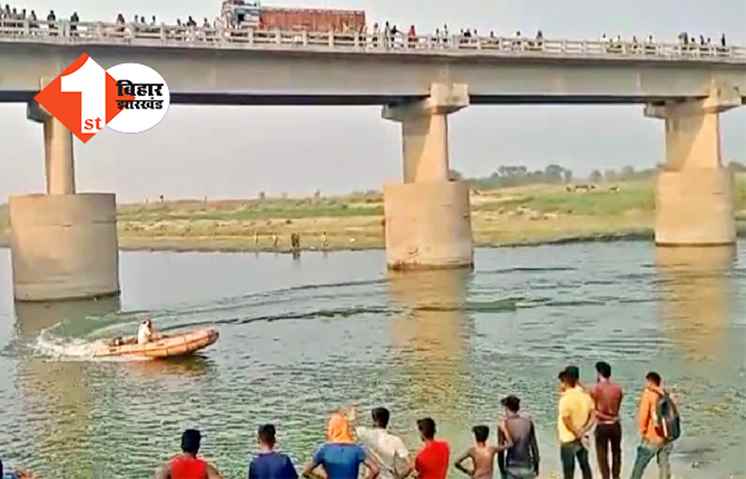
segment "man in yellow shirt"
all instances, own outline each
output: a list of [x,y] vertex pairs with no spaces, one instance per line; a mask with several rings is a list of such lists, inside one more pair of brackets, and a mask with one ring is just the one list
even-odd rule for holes
[[558,434],[559,434],[561,459],[564,479],[574,479],[575,465],[576,459],[581,470],[583,479],[592,479],[592,474],[589,462],[588,444],[589,440],[587,436],[595,422],[595,410],[594,403],[591,397],[579,384],[579,369],[574,366],[569,366],[559,374],[561,396],[559,401]]

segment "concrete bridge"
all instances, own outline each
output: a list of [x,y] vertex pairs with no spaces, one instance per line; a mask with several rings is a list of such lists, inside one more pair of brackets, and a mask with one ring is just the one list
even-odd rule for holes
[[157,69],[168,82],[173,103],[255,105],[383,105],[383,118],[402,123],[403,183],[384,186],[387,262],[390,268],[469,267],[473,262],[468,184],[449,180],[448,115],[475,104],[643,104],[645,115],[665,120],[666,159],[657,184],[656,243],[664,246],[733,244],[737,238],[733,214],[733,183],[731,173],[721,164],[719,114],[743,104],[746,93],[746,47],[483,37],[476,38],[423,36],[394,38],[358,33],[314,33],[90,23],[6,21],[0,27],[0,102],[28,102],[29,118],[44,124],[47,194],[10,197],[10,214],[15,296],[23,301],[112,294],[119,290],[116,221],[114,194],[75,194],[72,136],[60,123],[37,109],[32,99],[43,80],[53,78],[85,50],[105,68],[123,62],[139,62]]

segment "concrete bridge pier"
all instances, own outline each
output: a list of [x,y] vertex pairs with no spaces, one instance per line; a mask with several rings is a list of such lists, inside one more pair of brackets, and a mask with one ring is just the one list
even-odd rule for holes
[[448,115],[469,105],[469,96],[466,84],[432,84],[429,98],[414,103],[384,106],[383,118],[401,123],[403,142],[403,184],[389,184],[384,186],[385,232],[387,266],[395,270],[473,267],[473,249],[468,184],[462,181],[451,181],[449,177]]
[[645,110],[646,116],[665,120],[666,150],[666,160],[658,175],[656,189],[656,212],[655,241],[658,246],[717,246],[734,244],[736,240],[736,229],[734,215],[734,185],[732,172],[721,161],[721,144],[719,122],[720,113],[741,105],[741,93],[735,88],[722,86],[713,88],[709,97],[701,100],[688,100],[657,105],[648,105]]
[[43,111],[35,103],[28,106],[28,119],[43,123],[47,195],[37,194],[10,197],[9,210],[11,232],[10,240],[15,298],[20,301],[41,301],[113,295],[119,293],[118,262],[118,241],[117,237],[115,195],[98,193],[76,194],[74,168],[72,134],[60,122]]

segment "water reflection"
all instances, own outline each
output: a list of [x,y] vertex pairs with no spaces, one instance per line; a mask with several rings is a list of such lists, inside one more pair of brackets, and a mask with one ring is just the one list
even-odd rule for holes
[[75,300],[51,302],[15,302],[16,329],[18,336],[24,338],[39,334],[42,330],[47,329],[59,323],[55,333],[70,337],[81,337],[101,326],[101,321],[107,319],[113,319],[121,306],[119,296],[115,296],[92,300]]
[[171,358],[162,360],[150,361],[143,361],[131,362],[126,365],[127,371],[127,377],[135,381],[139,382],[143,380],[169,381],[171,379],[176,379],[183,382],[195,380],[207,376],[214,367],[213,363],[206,357],[198,355],[194,355],[181,358]]
[[729,325],[729,319],[735,298],[733,288],[731,270],[736,258],[736,246],[699,248],[689,247],[665,248],[656,248],[656,266],[659,277],[659,292],[661,299],[658,310],[665,334],[673,341],[676,346],[684,351],[690,360],[711,359],[722,354]]
[[[467,358],[468,339],[472,326],[465,311],[468,282],[472,274],[469,270],[438,270],[430,271],[399,273],[389,272],[389,290],[393,303],[403,308],[403,312],[391,322],[392,345],[397,352],[397,363],[407,372],[401,376],[409,379],[400,393],[410,401],[409,408],[415,410],[427,409],[435,414],[442,412],[451,412],[458,397],[463,394],[469,382],[465,377],[469,362]],[[441,409],[434,410],[434,405]]]
[[19,362],[16,386],[20,396],[24,398],[20,406],[24,411],[24,416],[40,419],[28,424],[24,434],[29,443],[26,450],[29,455],[28,464],[32,464],[36,458],[65,454],[65,450],[76,457],[75,461],[65,463],[70,469],[58,471],[61,477],[74,477],[90,467],[90,459],[74,451],[86,450],[90,439],[91,413],[95,408],[95,398],[91,397],[86,381],[86,371],[89,364],[83,361],[56,361],[39,358],[34,352],[34,343],[41,332],[59,323],[63,325],[60,331],[65,337],[82,337],[95,326],[96,319],[115,314],[120,308],[119,297],[112,297],[98,300],[51,302],[15,303],[16,329],[21,344],[25,343],[29,354],[24,354]]

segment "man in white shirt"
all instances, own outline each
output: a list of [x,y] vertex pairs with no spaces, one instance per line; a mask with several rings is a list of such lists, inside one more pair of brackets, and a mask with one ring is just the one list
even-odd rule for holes
[[155,335],[152,324],[152,321],[149,319],[145,319],[140,325],[138,329],[138,344],[142,345],[152,340]]
[[[377,407],[372,410],[373,428],[358,426],[355,430],[359,443],[364,447],[379,466],[381,479],[399,479],[408,476],[411,472],[409,453],[401,438],[392,434],[387,431],[390,415],[389,411],[383,407]],[[350,420],[354,421],[356,414],[353,408],[348,415]]]

